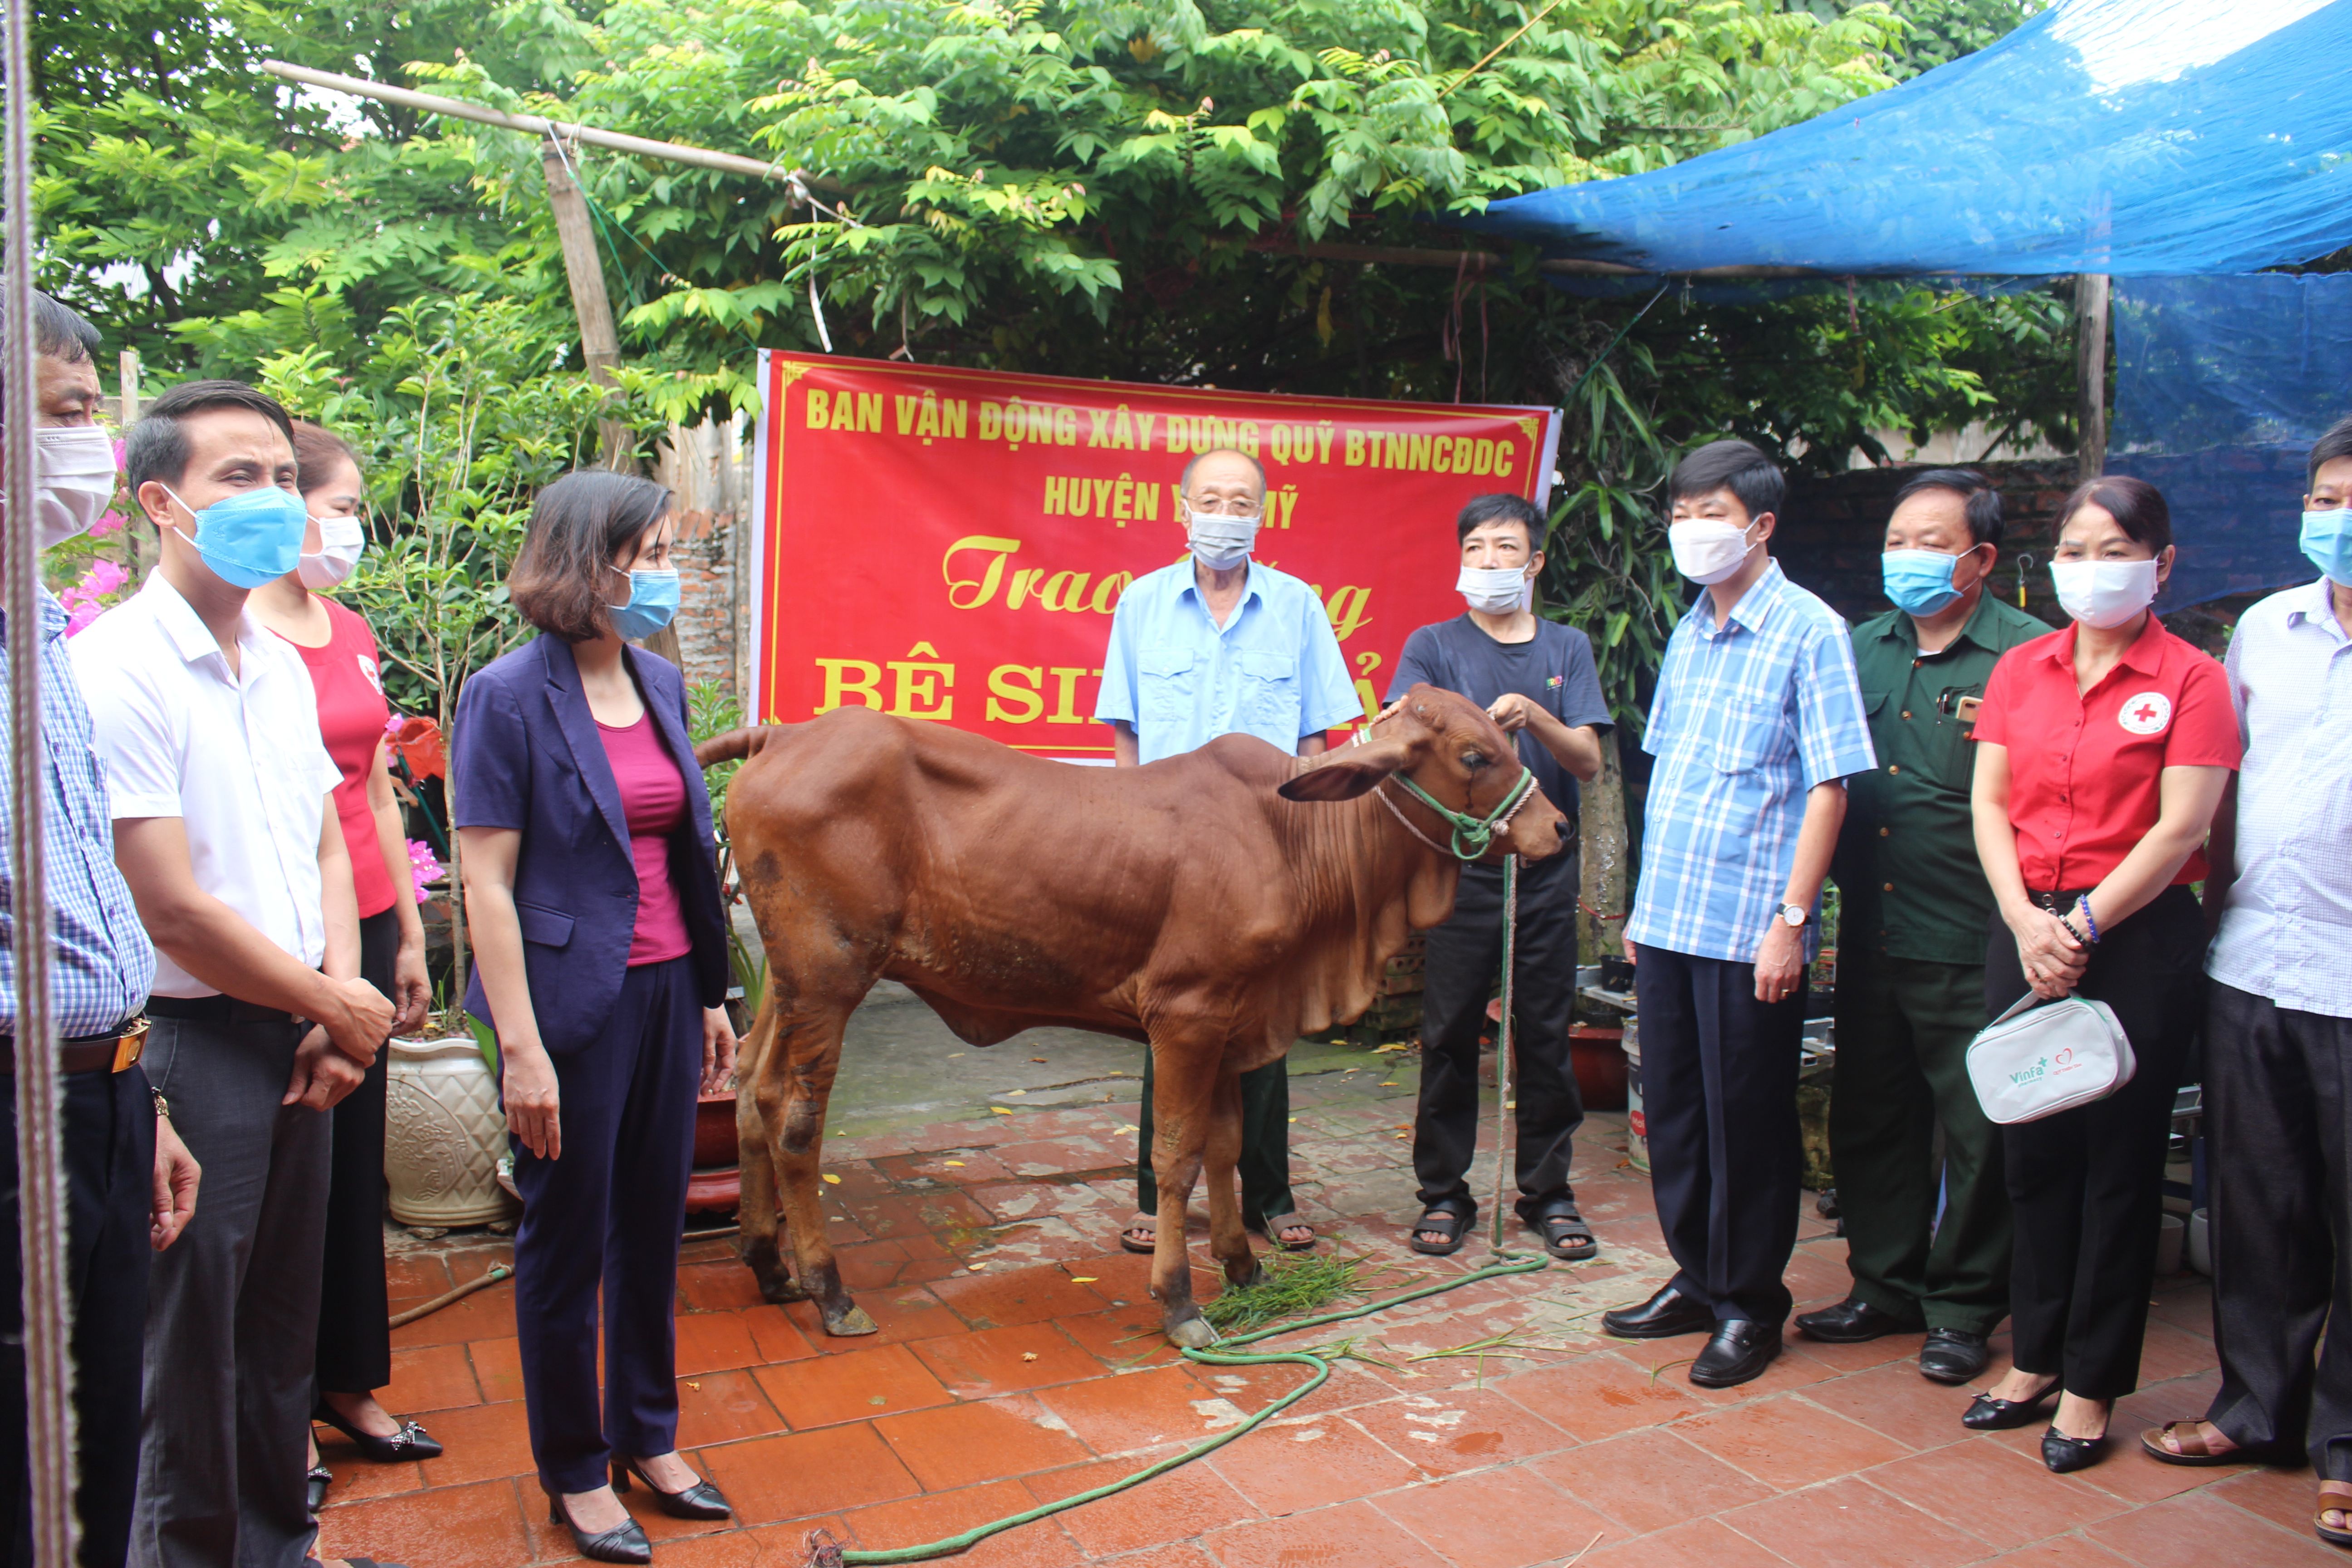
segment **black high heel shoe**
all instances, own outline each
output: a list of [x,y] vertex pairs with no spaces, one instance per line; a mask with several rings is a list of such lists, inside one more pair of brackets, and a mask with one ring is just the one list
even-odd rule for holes
[[320,1399],[313,1410],[312,1420],[331,1426],[354,1442],[368,1459],[377,1463],[394,1463],[438,1458],[444,1453],[444,1445],[427,1436],[425,1428],[415,1422],[404,1422],[395,1436],[387,1438],[362,1431],[343,1418],[329,1403]]
[[629,1491],[633,1475],[652,1492],[661,1510],[675,1518],[709,1521],[731,1518],[731,1507],[719,1490],[705,1479],[677,1492],[665,1491],[654,1483],[638,1460],[615,1456],[612,1462],[612,1481],[617,1492]]
[[2012,1429],[2032,1424],[2039,1406],[2061,1394],[2060,1380],[2053,1378],[2051,1384],[2030,1399],[2020,1401],[2002,1400],[1985,1394],[1979,1394],[1960,1418],[1962,1425],[1969,1429],[1982,1431]]
[[652,1562],[651,1545],[641,1526],[633,1519],[628,1519],[619,1527],[596,1534],[587,1533],[571,1519],[562,1495],[541,1482],[551,1505],[551,1521],[566,1527],[579,1553],[589,1560],[611,1563],[645,1565]]
[[2108,1440],[2105,1434],[2087,1438],[2075,1438],[2061,1434],[2053,1424],[2042,1438],[2042,1457],[2046,1467],[2053,1473],[2063,1474],[2085,1468],[2096,1464],[2104,1458]]

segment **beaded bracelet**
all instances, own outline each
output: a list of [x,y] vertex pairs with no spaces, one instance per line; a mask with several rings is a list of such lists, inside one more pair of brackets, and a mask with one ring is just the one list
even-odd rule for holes
[[2093,946],[2100,942],[2101,937],[2086,895],[2078,897],[2077,908],[2088,931],[2087,942]]

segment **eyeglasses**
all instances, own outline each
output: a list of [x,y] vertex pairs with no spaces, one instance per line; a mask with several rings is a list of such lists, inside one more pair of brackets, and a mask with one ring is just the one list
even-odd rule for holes
[[1255,500],[1231,500],[1212,497],[1201,500],[1186,500],[1190,510],[1200,514],[1230,517],[1243,521],[1257,521],[1262,518],[1262,504]]

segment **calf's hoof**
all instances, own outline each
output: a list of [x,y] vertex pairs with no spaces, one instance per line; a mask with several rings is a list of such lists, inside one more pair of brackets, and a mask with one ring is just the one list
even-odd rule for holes
[[763,1274],[756,1276],[761,1294],[765,1302],[785,1304],[809,1300],[812,1294],[788,1274],[780,1272],[771,1275]]
[[1246,1289],[1265,1283],[1268,1277],[1263,1264],[1252,1258],[1226,1265],[1225,1271],[1229,1289]]
[[878,1331],[878,1325],[863,1309],[853,1304],[846,1304],[840,1309],[820,1306],[820,1311],[824,1326],[828,1334],[837,1337],[852,1337],[874,1334]]
[[1196,1314],[1190,1318],[1165,1325],[1165,1333],[1170,1342],[1181,1349],[1205,1350],[1216,1342],[1216,1335],[1205,1320]]

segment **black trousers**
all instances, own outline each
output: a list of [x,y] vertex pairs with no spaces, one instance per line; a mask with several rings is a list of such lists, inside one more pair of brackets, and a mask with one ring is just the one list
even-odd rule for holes
[[[319,1389],[354,1394],[371,1393],[391,1382],[387,1283],[383,1248],[385,1190],[383,1154],[389,1052],[379,1050],[362,1084],[332,1110],[333,1133],[317,1354]],[[361,977],[390,997],[399,936],[398,914],[388,909],[361,921]]]
[[1806,998],[1803,988],[1777,1004],[1756,1000],[1754,963],[1702,957],[1637,944],[1636,986],[1644,1109],[1657,1216],[1678,1272],[1671,1282],[1678,1291],[1711,1306],[1717,1319],[1783,1324],[1793,1300],[1782,1279],[1795,1240],[1803,1152],[1795,1099]]
[[2302,1442],[2323,1479],[2352,1480],[2352,1331],[2326,1332],[2333,1312],[2352,1324],[2352,1020],[2279,1007],[2271,1000],[2214,982],[2209,1004],[2203,1084],[2214,1267],[2214,1321],[2223,1381],[2207,1417],[2240,1446],[2290,1448]]
[[[156,1120],[147,1079],[135,1066],[119,1074],[102,1070],[70,1074],[61,1079],[74,1387],[82,1568],[121,1568],[126,1559],[137,1473],[142,1394],[142,1358],[151,1255],[149,1227]],[[32,1544],[14,1078],[0,1073],[0,1543],[12,1568],[32,1568]]]
[[[1289,1179],[1287,1140],[1288,1110],[1287,1061],[1285,1058],[1239,1075],[1243,1126],[1238,1171],[1244,1221],[1252,1228],[1265,1229],[1268,1222],[1297,1211]],[[1139,1119],[1138,1207],[1142,1214],[1157,1213],[1158,1189],[1150,1158],[1154,1127],[1153,1104],[1153,1057],[1146,1048]]]
[[[533,1455],[544,1484],[572,1494],[606,1484],[611,1455],[643,1458],[676,1447],[675,1293],[701,1062],[701,1010],[696,999],[692,957],[628,968],[617,1002],[592,1045],[551,1058],[559,1083],[562,1147],[557,1160],[541,1160],[515,1140],[515,1179],[525,1206],[515,1238],[518,1346]],[[601,1413],[597,1375],[601,1293],[604,1386]],[[551,1011],[565,1005],[561,997],[534,997],[535,1005]]]
[[[1571,1063],[1570,1036],[1576,975],[1576,901],[1580,882],[1576,855],[1563,854],[1520,868],[1513,986],[1517,1212],[1529,1221],[1574,1202],[1570,1175],[1573,1137],[1585,1114]],[[1466,1180],[1477,1142],[1479,1039],[1500,969],[1504,911],[1503,868],[1475,864],[1463,867],[1454,915],[1427,933],[1419,1099],[1412,1152],[1421,1205],[1468,1212],[1475,1204]]]
[[[2004,1130],[2004,1162],[2015,1231],[2011,1298],[2014,1365],[2022,1372],[2060,1374],[2064,1390],[2084,1399],[2113,1400],[2136,1389],[2161,1215],[2162,1172],[2172,1106],[2205,999],[2203,918],[2189,889],[2177,885],[2103,934],[2074,994],[2109,1005],[2130,1040],[2137,1063],[2136,1078],[2105,1099]],[[2028,991],[2013,935],[1996,915],[1990,933],[1985,979],[1987,1016],[1996,1016]],[[2054,901],[2068,908],[2076,893],[2061,890]]]

